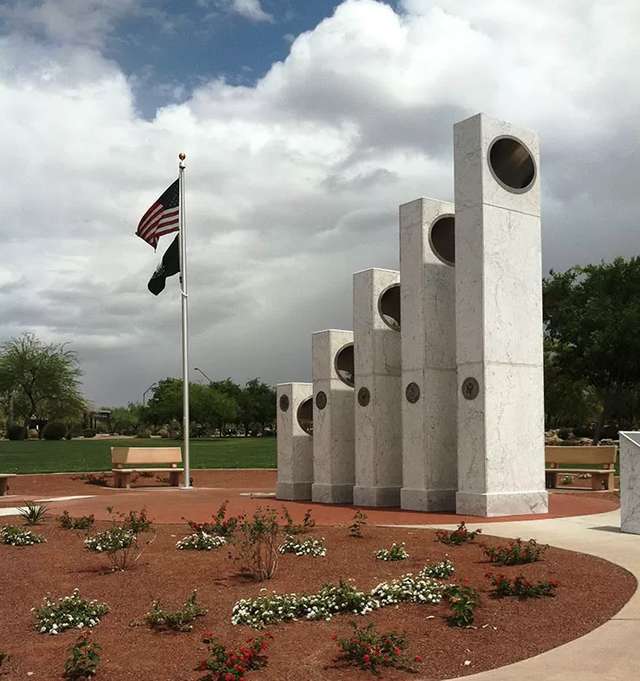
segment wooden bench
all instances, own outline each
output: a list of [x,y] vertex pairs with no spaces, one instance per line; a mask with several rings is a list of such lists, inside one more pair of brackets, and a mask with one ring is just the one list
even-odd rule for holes
[[[168,472],[171,486],[178,486],[184,469],[176,466],[182,463],[181,447],[112,447],[111,452],[114,480],[114,486],[118,488],[130,488],[131,473],[156,472]],[[148,467],[154,465],[166,464],[162,467]],[[144,465],[138,468],[130,466]]]
[[6,494],[8,487],[8,479],[15,476],[17,474],[10,474],[0,473],[0,496],[4,496]]
[[[546,479],[547,487],[554,488],[558,486],[558,476],[565,474],[591,474],[591,486],[592,490],[614,490],[615,463],[617,450],[616,446],[545,446]],[[588,468],[575,468],[576,464],[588,465]]]

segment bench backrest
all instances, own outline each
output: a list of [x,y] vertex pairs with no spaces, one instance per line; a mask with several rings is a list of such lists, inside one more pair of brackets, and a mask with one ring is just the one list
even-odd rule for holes
[[111,452],[112,464],[119,465],[156,464],[176,464],[182,462],[182,453],[180,447],[111,447]]
[[598,464],[602,465],[615,464],[617,448],[616,446],[606,445],[608,446],[545,446],[545,464]]

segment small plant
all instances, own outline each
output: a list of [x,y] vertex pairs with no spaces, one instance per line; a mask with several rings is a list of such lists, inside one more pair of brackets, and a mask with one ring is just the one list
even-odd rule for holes
[[405,549],[405,543],[397,544],[394,542],[389,549],[384,548],[377,551],[375,555],[378,560],[387,561],[400,561],[409,558],[409,555]]
[[198,523],[193,521],[186,521],[191,529],[195,533],[200,532],[204,532],[210,535],[215,535],[228,538],[233,534],[238,523],[238,518],[234,517],[227,518],[227,514],[228,499],[221,504],[213,518],[213,522]]
[[459,524],[456,530],[450,532],[445,530],[436,530],[436,540],[447,545],[460,545],[471,542],[482,532],[481,528],[471,532],[467,529],[464,521]]
[[197,532],[185,537],[176,543],[176,548],[179,550],[188,550],[209,551],[214,550],[226,544],[227,540],[221,536],[211,535],[204,532]]
[[570,475],[563,475],[560,480],[561,484],[566,485],[570,485],[573,481],[573,477]]
[[326,555],[326,549],[323,538],[319,539],[308,539],[303,541],[291,536],[286,536],[283,544],[279,547],[278,551],[282,554],[293,554],[297,556],[305,556],[322,557]]
[[355,513],[351,525],[349,525],[349,536],[356,538],[362,538],[363,534],[362,529],[367,522],[367,515],[359,510]]
[[315,521],[312,517],[312,512],[309,508],[305,513],[302,524],[295,524],[287,508],[283,505],[282,513],[285,523],[284,530],[285,534],[290,535],[304,534],[310,532],[315,526]]
[[524,542],[519,538],[506,545],[498,547],[483,546],[484,553],[489,558],[490,562],[501,565],[517,565],[530,563],[538,561],[543,553],[547,550],[548,545],[539,545],[535,539],[531,539],[527,542]]
[[17,510],[27,525],[36,525],[43,522],[48,512],[48,507],[44,504],[37,504],[31,501],[27,501],[24,507]]
[[[393,631],[378,633],[373,623],[359,628],[355,622],[351,622],[354,631],[349,638],[338,638],[334,636],[340,651],[336,661],[368,671],[375,675],[380,677],[382,667],[390,667],[409,672],[416,672],[417,670],[404,652],[407,646],[406,637]],[[413,661],[420,661],[419,656]]]
[[496,598],[513,597],[518,597],[521,601],[529,598],[550,597],[555,597],[558,586],[558,582],[545,580],[536,582],[531,582],[522,575],[518,575],[512,581],[504,575],[494,575],[489,572],[486,576],[493,587],[492,596]]
[[474,613],[475,609],[479,603],[479,595],[477,591],[470,586],[462,585],[452,585],[447,588],[446,594],[451,612],[447,619],[448,623],[452,626],[461,627],[467,627],[472,625],[474,620]]
[[87,484],[90,484],[98,486],[108,486],[109,482],[106,474],[102,473],[97,474],[91,473],[82,473],[82,474],[71,476],[71,480],[79,480],[83,481]]
[[64,423],[52,421],[52,422],[47,423],[42,432],[42,438],[45,440],[62,440],[67,433],[68,429]]
[[125,515],[120,513],[120,520],[119,522],[123,528],[131,530],[135,535],[150,530],[152,526],[152,521],[148,516],[145,508],[138,512],[133,510]]
[[130,529],[119,526],[114,526],[91,536],[87,537],[84,541],[85,546],[88,551],[96,553],[105,553],[108,557],[113,571],[124,571],[130,565],[133,553],[138,549],[137,538],[134,532]]
[[236,650],[228,651],[218,638],[211,634],[202,639],[208,648],[208,656],[195,669],[206,672],[198,681],[242,681],[247,672],[261,669],[267,665],[267,639],[272,638],[268,634],[247,640],[246,644],[241,646]]
[[9,654],[3,651],[0,651],[0,673],[5,662],[7,662],[9,658]]
[[181,608],[175,611],[171,611],[163,610],[159,601],[153,601],[151,610],[144,615],[144,621],[153,629],[158,631],[169,630],[184,632],[191,631],[193,627],[193,623],[197,617],[201,617],[208,613],[206,609],[200,606],[197,602],[197,592],[195,589]]
[[69,512],[65,510],[58,518],[58,522],[63,529],[82,530],[86,530],[91,528],[95,522],[95,518],[93,514],[85,516],[74,517],[70,516]]
[[0,530],[0,543],[8,545],[19,546],[29,546],[46,542],[45,538],[31,531],[15,526],[7,525],[9,526],[3,526]]
[[277,520],[276,512],[272,509],[263,509],[258,507],[251,518],[245,515],[239,516],[233,539],[233,557],[240,562],[240,571],[260,581],[270,579],[277,569],[278,555],[278,542],[280,529]]
[[72,681],[84,681],[95,676],[100,662],[100,657],[101,647],[96,643],[91,641],[87,633],[77,639],[71,649],[68,657],[65,662],[63,678]]
[[32,609],[35,615],[39,632],[56,635],[67,629],[75,628],[80,629],[93,627],[99,623],[101,617],[109,611],[108,606],[95,600],[89,601],[81,597],[79,590],[75,589],[71,596],[62,597],[55,601],[46,596],[43,600],[41,607]]

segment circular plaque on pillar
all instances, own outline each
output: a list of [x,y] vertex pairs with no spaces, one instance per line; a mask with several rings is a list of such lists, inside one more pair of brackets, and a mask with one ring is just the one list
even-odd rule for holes
[[464,379],[461,387],[461,391],[464,398],[468,400],[473,400],[478,396],[479,392],[479,384],[477,380],[473,377],[468,377]]
[[280,409],[284,412],[288,411],[290,405],[289,398],[288,396],[283,394],[280,398],[279,403]]
[[420,389],[417,383],[412,382],[407,385],[405,392],[406,398],[409,403],[415,403],[419,400],[420,396]]
[[363,386],[359,390],[357,396],[358,402],[360,406],[365,407],[369,405],[370,401],[370,393],[369,389]]
[[327,396],[325,392],[323,391],[319,391],[316,396],[316,405],[319,410],[323,410],[326,407],[327,403]]

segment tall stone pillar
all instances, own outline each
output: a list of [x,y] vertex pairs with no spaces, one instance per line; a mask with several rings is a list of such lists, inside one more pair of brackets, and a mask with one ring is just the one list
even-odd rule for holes
[[457,513],[485,516],[542,513],[548,511],[544,472],[544,437],[540,193],[538,140],[536,134],[479,114],[454,125],[455,204],[456,224],[456,297],[458,392],[458,492],[456,497]]
[[354,274],[353,285],[354,348],[355,354],[355,485],[353,493],[353,504],[365,506],[399,506],[402,481],[402,447],[400,401],[401,379],[400,296],[400,276],[398,271],[372,268]]
[[277,477],[276,498],[286,500],[310,500],[313,478],[313,396],[311,383],[286,383],[277,385]]
[[457,485],[457,385],[456,378],[455,263],[454,204],[430,199],[419,199],[400,206],[400,253],[402,332],[402,425],[403,485],[401,493],[401,505],[403,509],[423,511],[454,511]]
[[354,469],[354,371],[353,332],[332,329],[314,333],[312,339],[313,375],[313,392],[314,396],[313,415],[314,430],[313,443],[313,461],[314,481],[312,487],[312,501],[323,503],[353,503]]

